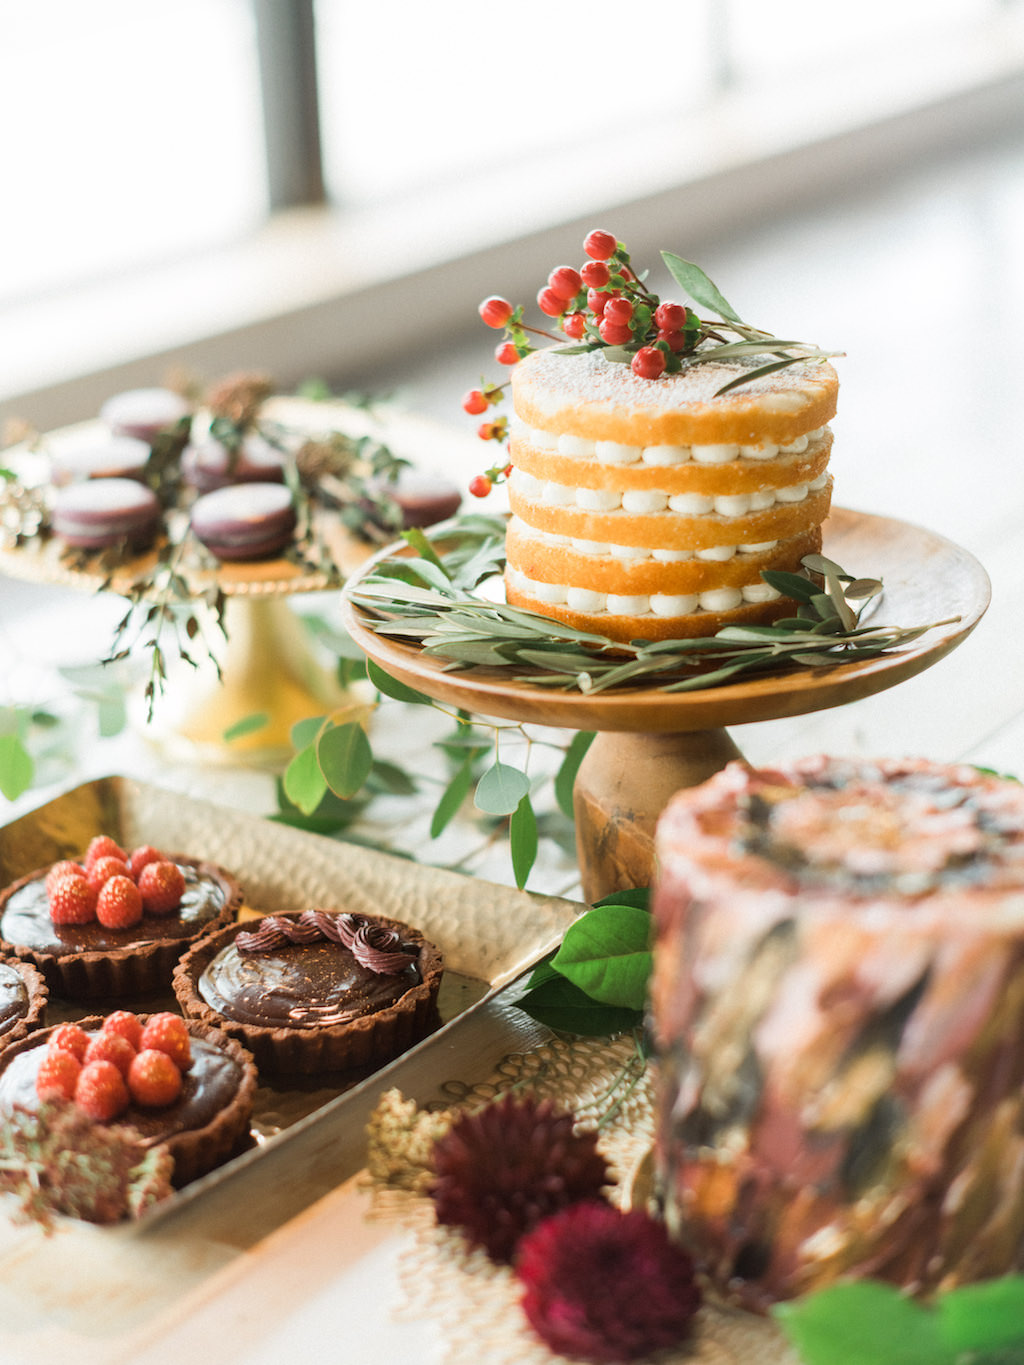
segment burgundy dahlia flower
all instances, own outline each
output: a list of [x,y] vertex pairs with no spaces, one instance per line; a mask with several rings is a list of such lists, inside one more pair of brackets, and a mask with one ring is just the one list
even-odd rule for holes
[[690,1256],[670,1239],[664,1225],[640,1210],[622,1212],[603,1201],[589,1201],[574,1205],[544,1220],[521,1241],[515,1269],[524,1286],[523,1309],[536,1334],[555,1352],[594,1362],[628,1362],[682,1342],[702,1301]]

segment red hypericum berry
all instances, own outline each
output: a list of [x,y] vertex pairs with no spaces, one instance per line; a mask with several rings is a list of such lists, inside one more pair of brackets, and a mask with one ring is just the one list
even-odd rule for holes
[[105,856],[97,859],[89,866],[86,872],[86,879],[94,891],[98,893],[104,884],[114,876],[121,876],[132,877],[128,863],[121,859],[113,856]]
[[113,1063],[123,1076],[127,1076],[129,1067],[136,1055],[136,1049],[124,1036],[104,1030],[92,1035],[84,1059],[85,1065],[101,1060]]
[[495,351],[495,357],[498,362],[505,365],[514,365],[519,361],[520,357],[518,351],[515,346],[511,341],[506,341],[498,346]]
[[632,338],[632,333],[629,325],[620,325],[604,316],[598,325],[599,334],[606,343],[612,345],[620,345],[628,343]]
[[608,284],[611,277],[611,271],[605,261],[592,260],[583,264],[580,271],[582,283],[591,288],[600,288]]
[[602,317],[608,301],[613,295],[594,288],[588,289],[587,300],[587,306],[597,319]]
[[685,332],[681,331],[670,331],[660,330],[657,335],[657,340],[665,342],[673,352],[679,352],[685,349],[687,342],[687,337]]
[[130,1097],[122,1074],[111,1061],[98,1060],[84,1065],[77,1080],[74,1095],[75,1104],[89,1117],[97,1121],[108,1121],[118,1116],[128,1107]]
[[675,302],[667,301],[659,304],[654,313],[654,321],[657,328],[667,332],[682,330],[685,326],[687,318],[687,311],[686,306]]
[[537,303],[540,310],[548,316],[557,317],[565,310],[566,300],[557,294],[549,287],[543,287],[537,295]]
[[151,1048],[144,1050],[133,1056],[127,1074],[127,1085],[131,1098],[138,1104],[148,1107],[164,1107],[172,1103],[181,1092],[183,1081],[180,1069],[166,1052]]
[[50,1034],[47,1045],[48,1052],[63,1051],[71,1053],[79,1062],[83,1060],[90,1041],[90,1036],[79,1024],[68,1022],[57,1026]]
[[620,325],[628,324],[633,317],[634,307],[632,300],[624,297],[615,296],[609,298],[606,304],[603,316],[611,322]]
[[563,319],[561,325],[564,333],[574,339],[581,339],[585,333],[586,321],[583,312],[574,312],[566,315]]
[[655,346],[646,346],[639,349],[633,357],[631,363],[631,368],[634,374],[641,378],[651,380],[657,379],[664,373],[667,362],[664,353]]
[[514,465],[510,462],[504,466],[501,472],[504,478],[508,479],[510,476]]
[[163,860],[166,856],[154,847],[147,845],[143,845],[132,851],[128,863],[131,875],[137,881],[142,870],[148,863]]
[[43,1100],[63,1099],[72,1101],[82,1066],[80,1060],[70,1051],[54,1050],[48,1051],[41,1062],[36,1075],[35,1088],[37,1096]]
[[48,872],[44,880],[44,888],[48,897],[55,882],[63,876],[70,874],[85,876],[85,869],[82,864],[71,860],[61,860],[53,865]]
[[484,322],[492,328],[501,328],[505,326],[513,312],[513,305],[507,300],[498,296],[490,296],[481,302],[479,306],[479,313]]
[[64,925],[84,924],[91,922],[95,917],[97,895],[84,876],[66,874],[55,881],[48,897],[50,917],[53,924]]
[[617,240],[612,234],[602,230],[592,230],[584,240],[583,247],[586,254],[595,260],[605,261],[613,255],[617,247]]
[[142,1022],[133,1012],[125,1010],[118,1010],[105,1017],[101,1031],[125,1038],[136,1052],[141,1047]]
[[462,401],[463,410],[472,415],[480,415],[488,409],[488,402],[482,390],[474,388],[466,393]]
[[492,487],[492,481],[486,474],[477,474],[470,481],[468,487],[470,493],[474,496],[480,498],[486,497],[490,492]]
[[144,1025],[141,1040],[140,1052],[150,1049],[166,1052],[181,1070],[187,1070],[191,1063],[191,1039],[186,1021],[179,1015],[166,1011],[152,1015]]
[[553,269],[548,278],[548,286],[552,292],[566,302],[572,302],[582,287],[582,280],[580,272],[569,266],[560,266]]
[[126,862],[129,856],[124,849],[120,847],[112,837],[105,835],[93,837],[89,844],[86,853],[84,863],[87,870],[99,858],[110,856],[116,857]]
[[142,895],[134,881],[128,876],[115,876],[103,885],[97,897],[96,904],[96,918],[104,927],[114,929],[131,927],[141,920],[143,912]]
[[137,885],[141,895],[144,913],[159,915],[171,913],[180,906],[186,887],[186,881],[182,869],[169,859],[147,864],[141,871]]

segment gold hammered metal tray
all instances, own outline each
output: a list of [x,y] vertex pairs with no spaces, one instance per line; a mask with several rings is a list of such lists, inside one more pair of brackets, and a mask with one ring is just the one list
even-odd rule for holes
[[[523,892],[305,832],[116,775],[92,781],[59,796],[0,829],[0,886],[58,859],[81,854],[94,834],[107,833],[130,848],[144,843],[218,863],[236,874],[245,894],[241,918],[318,907],[396,918],[417,928],[444,952],[445,968],[439,1000],[440,1028],[399,1058],[373,1073],[331,1077],[315,1087],[291,1090],[263,1084],[258,1088],[249,1149],[147,1212],[136,1225],[148,1224],[289,1144],[299,1155],[330,1141],[339,1180],[363,1166],[365,1117],[397,1071],[404,1087],[417,1058],[430,1049],[444,1049],[452,1029],[471,1027],[473,1013],[555,947],[568,926],[586,908],[577,902]],[[51,998],[48,1023],[98,1010],[95,1002],[86,1008]],[[171,997],[117,1003],[140,1009],[177,1008]]]

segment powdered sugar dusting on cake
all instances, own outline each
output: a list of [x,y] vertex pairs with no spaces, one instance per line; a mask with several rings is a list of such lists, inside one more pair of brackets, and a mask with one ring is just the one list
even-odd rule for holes
[[[520,362],[524,374],[543,368],[545,385],[557,396],[558,405],[577,401],[626,408],[668,412],[713,402],[745,405],[753,400],[760,406],[791,405],[796,408],[821,395],[831,368],[816,362],[800,362],[747,383],[716,400],[717,390],[744,372],[762,367],[768,358],[760,355],[750,360],[685,362],[680,373],[649,380],[636,377],[629,365],[606,360],[603,350],[568,355],[551,350],[537,353]],[[533,395],[539,405],[544,402],[540,395]]]

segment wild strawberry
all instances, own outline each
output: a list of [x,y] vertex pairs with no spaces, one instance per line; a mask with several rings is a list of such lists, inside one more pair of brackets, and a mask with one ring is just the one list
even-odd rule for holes
[[152,1015],[143,1027],[140,1052],[149,1049],[154,1049],[167,1053],[181,1070],[186,1070],[191,1064],[191,1039],[186,1022],[180,1015],[165,1011]]
[[70,860],[61,860],[53,865],[48,872],[44,881],[44,888],[48,896],[54,883],[60,878],[65,875],[71,874],[79,876],[85,876],[85,869],[80,863]]
[[136,1103],[149,1107],[161,1107],[171,1104],[180,1094],[183,1082],[181,1071],[172,1058],[164,1051],[152,1048],[145,1049],[134,1056],[127,1074],[127,1085],[131,1097]]
[[97,895],[84,876],[67,874],[55,880],[48,897],[50,917],[53,923],[59,925],[71,925],[91,922],[96,916]]
[[644,346],[637,351],[631,360],[631,369],[638,377],[651,380],[657,379],[664,373],[667,362],[664,352],[655,346]]
[[79,1108],[91,1118],[97,1121],[107,1121],[119,1116],[128,1106],[130,1098],[124,1078],[115,1064],[105,1060],[96,1060],[83,1066],[75,1086],[74,1099]]
[[114,929],[130,927],[141,920],[143,912],[142,896],[136,884],[127,876],[115,876],[104,884],[96,898],[96,918],[104,927]]
[[57,1049],[47,1052],[41,1062],[36,1075],[35,1090],[40,1099],[73,1099],[78,1078],[82,1069],[82,1062],[69,1051]]
[[142,870],[148,863],[163,860],[165,855],[150,845],[144,845],[132,850],[128,862],[131,876],[137,881]]
[[512,303],[498,296],[490,296],[482,301],[478,310],[481,317],[486,324],[493,328],[501,328],[505,326],[513,312]]
[[490,493],[492,486],[491,479],[485,474],[477,474],[470,481],[468,485],[468,489],[472,496],[481,498],[485,497]]
[[87,869],[101,857],[112,856],[126,861],[128,856],[124,849],[120,847],[112,837],[105,835],[93,837],[88,846],[84,861]]
[[128,1010],[118,1010],[105,1017],[101,1031],[125,1037],[135,1051],[141,1047],[142,1023],[138,1016]]
[[123,1076],[127,1076],[128,1070],[136,1054],[136,1050],[128,1039],[118,1034],[102,1030],[91,1037],[84,1059],[86,1065],[99,1060],[112,1062]]
[[186,888],[185,876],[177,864],[168,860],[146,863],[139,876],[138,885],[144,911],[156,915],[169,914],[179,907]]
[[595,260],[608,260],[615,252],[617,245],[617,240],[614,235],[602,230],[592,230],[584,240],[583,247],[586,254]]
[[124,860],[111,856],[104,856],[95,860],[86,870],[86,879],[94,891],[98,894],[103,885],[114,876],[131,876],[129,866]]
[[79,1061],[84,1060],[86,1049],[89,1045],[89,1035],[80,1024],[58,1024],[51,1034],[46,1045],[47,1052],[68,1052]]

